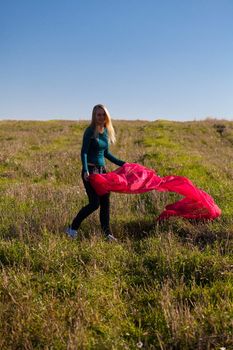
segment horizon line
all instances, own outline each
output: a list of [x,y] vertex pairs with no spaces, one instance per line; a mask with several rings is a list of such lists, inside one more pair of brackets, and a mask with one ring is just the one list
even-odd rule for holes
[[[208,120],[212,120],[233,121],[233,117],[229,118],[225,118],[223,117],[221,118],[213,116],[207,116],[205,117],[197,118],[195,117],[191,119],[187,118],[183,118],[163,117],[159,117],[152,119],[153,118],[148,119],[144,118],[136,117],[134,119],[130,118],[120,117],[111,117],[112,120],[119,121],[143,121],[152,122],[160,120],[179,122],[203,121]],[[4,118],[0,118],[0,121],[37,121],[41,122],[58,121],[89,121],[92,119],[90,117],[74,118],[59,117],[43,118],[21,118],[8,117]]]

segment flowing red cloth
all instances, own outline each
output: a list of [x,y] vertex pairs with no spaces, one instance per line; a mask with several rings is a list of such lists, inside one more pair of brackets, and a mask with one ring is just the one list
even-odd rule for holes
[[194,219],[214,219],[221,215],[221,210],[215,203],[212,197],[208,194],[195,186],[188,178],[174,175],[162,177],[158,176],[155,171],[135,163],[125,163],[124,165],[111,172],[104,174],[90,174],[89,181],[99,196],[103,195],[111,191],[115,192],[135,194],[147,192],[153,190],[175,192],[185,197],[172,204],[167,205],[164,210],[160,215],[158,219],[165,219],[171,216],[177,216]]

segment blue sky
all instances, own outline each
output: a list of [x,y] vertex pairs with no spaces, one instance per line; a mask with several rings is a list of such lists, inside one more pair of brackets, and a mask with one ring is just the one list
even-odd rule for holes
[[107,106],[113,118],[153,120],[157,119],[190,120],[211,117],[233,119],[233,0],[67,0],[0,0],[1,9],[0,16],[0,119],[79,119],[90,118],[93,106],[100,102]]

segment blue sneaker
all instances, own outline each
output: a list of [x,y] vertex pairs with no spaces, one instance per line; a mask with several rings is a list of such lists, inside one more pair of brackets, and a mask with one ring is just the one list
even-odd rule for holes
[[78,234],[76,230],[75,230],[70,227],[69,226],[66,230],[66,235],[67,233],[68,237],[72,238],[76,238]]

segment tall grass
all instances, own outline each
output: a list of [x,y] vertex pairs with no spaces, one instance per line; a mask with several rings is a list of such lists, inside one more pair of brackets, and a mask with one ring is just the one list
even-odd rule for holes
[[[118,237],[118,243],[110,244],[104,240],[99,226],[98,213],[94,213],[82,225],[77,240],[69,240],[63,232],[76,213],[87,201],[80,176],[81,169],[80,154],[82,135],[87,123],[58,121],[46,122],[0,122],[0,269],[0,349],[9,349],[207,349],[233,348],[233,258],[232,254],[233,222],[232,218],[233,152],[233,122],[208,120],[201,122],[178,123],[162,121],[152,122],[132,121],[115,121],[118,141],[110,150],[124,161],[140,163],[155,169],[162,176],[172,174],[187,176],[197,185],[212,195],[223,211],[222,217],[214,222],[196,222],[175,218],[160,224],[155,219],[167,203],[176,200],[176,194],[151,192],[141,195],[129,195],[111,194],[111,220],[113,232]],[[108,170],[114,169],[114,165],[108,163]]]

